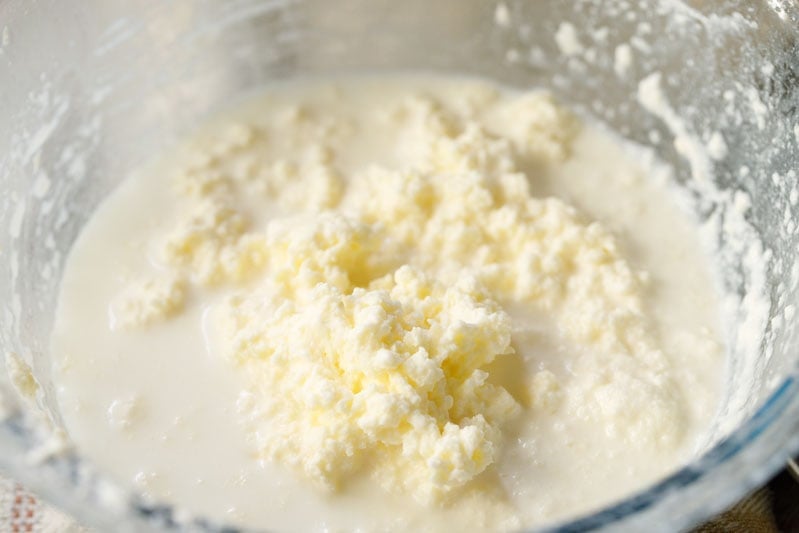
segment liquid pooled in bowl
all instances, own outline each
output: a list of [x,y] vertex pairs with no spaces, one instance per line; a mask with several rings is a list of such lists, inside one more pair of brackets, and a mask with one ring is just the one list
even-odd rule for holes
[[599,127],[577,117],[545,92],[511,92],[481,81],[407,76],[306,82],[273,87],[208,122],[180,146],[132,176],[99,208],[75,244],[63,279],[53,343],[59,401],[65,425],[78,450],[110,474],[149,497],[229,524],[289,531],[386,530],[504,530],[537,525],[595,510],[655,481],[691,458],[716,412],[723,364],[717,299],[692,218],[675,207],[663,169]]

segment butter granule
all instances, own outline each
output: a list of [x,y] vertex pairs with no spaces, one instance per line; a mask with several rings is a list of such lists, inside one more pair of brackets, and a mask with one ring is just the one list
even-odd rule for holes
[[160,278],[142,280],[130,284],[117,298],[112,307],[115,326],[127,329],[142,327],[178,314],[184,307],[186,296],[186,284],[180,277],[167,275]]

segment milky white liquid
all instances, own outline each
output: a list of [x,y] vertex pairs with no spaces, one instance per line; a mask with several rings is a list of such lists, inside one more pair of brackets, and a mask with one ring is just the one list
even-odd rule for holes
[[[191,295],[184,312],[168,321],[133,330],[114,329],[110,303],[136,276],[157,274],[162,267],[151,254],[152,240],[176,219],[178,201],[169,182],[182,156],[180,150],[144,169],[127,181],[99,208],[74,247],[62,283],[53,344],[59,402],[65,425],[78,450],[102,469],[147,495],[221,522],[280,531],[423,530],[493,530],[535,525],[595,510],[649,484],[690,459],[714,415],[720,394],[723,359],[719,344],[717,299],[693,221],[676,207],[663,177],[663,170],[598,127],[587,124],[571,143],[571,154],[564,162],[527,165],[533,196],[557,196],[609,230],[617,237],[627,262],[650,275],[645,302],[659,344],[669,361],[668,376],[676,385],[686,411],[677,445],[661,449],[617,437],[604,421],[571,416],[565,409],[527,414],[510,431],[500,459],[474,482],[474,491],[445,505],[424,506],[403,495],[387,494],[367,478],[357,478],[339,493],[324,493],[293,471],[258,460],[237,415],[236,402],[242,386],[241,378],[215,348],[206,313],[225,293],[211,290]],[[384,110],[411,94],[428,94],[446,102],[486,88],[480,82],[409,77],[360,79],[277,87],[229,111],[198,134],[200,139],[221,122],[244,120],[267,131],[269,156],[279,157],[302,147],[303,130],[286,126],[285,117],[305,107],[322,116],[347,119],[351,129],[336,161],[343,175],[369,164],[398,165],[402,159]],[[566,384],[572,379],[580,353],[561,339],[544,317],[531,317],[522,310],[508,310],[524,326],[512,341],[521,357],[495,366],[494,375],[513,395],[519,391],[521,374],[546,368]],[[243,197],[256,228],[291,208]],[[495,121],[490,126],[499,131],[510,124]]]

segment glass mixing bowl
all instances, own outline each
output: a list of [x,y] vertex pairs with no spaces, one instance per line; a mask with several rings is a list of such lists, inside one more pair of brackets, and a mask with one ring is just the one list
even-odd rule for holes
[[[88,525],[116,531],[168,528],[215,529],[212,525],[167,506],[152,506],[120,488],[63,444],[48,362],[48,343],[60,276],[69,248],[98,203],[133,169],[227,102],[272,80],[347,71],[410,69],[483,76],[513,87],[543,87],[637,143],[653,147],[658,157],[672,165],[698,217],[716,221],[717,255],[728,307],[728,391],[719,418],[698,458],[662,482],[594,514],[557,526],[558,530],[677,531],[724,509],[776,471],[799,447],[799,356],[794,316],[797,303],[797,183],[799,12],[790,3],[773,0],[694,1],[687,5],[674,0],[506,0],[404,0],[230,0],[226,1],[6,0],[0,3],[0,346],[7,368],[0,379],[0,467]],[[725,142],[712,159],[703,159],[699,149],[720,134]],[[20,398],[9,383],[36,388],[34,397]]]

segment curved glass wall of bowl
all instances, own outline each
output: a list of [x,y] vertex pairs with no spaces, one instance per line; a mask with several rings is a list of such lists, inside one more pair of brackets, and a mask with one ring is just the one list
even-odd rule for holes
[[[799,356],[794,316],[797,299],[797,135],[797,13],[790,3],[734,1],[700,2],[654,1],[644,7],[626,0],[516,1],[411,0],[400,3],[383,0],[241,0],[205,2],[9,0],[0,4],[0,254],[0,352],[29,367],[40,388],[33,400],[17,401],[9,381],[20,376],[18,364],[0,377],[4,422],[0,427],[0,467],[88,523],[122,528],[173,527],[183,516],[168,507],[149,506],[118,490],[77,456],[53,444],[51,430],[60,424],[46,354],[57,288],[67,252],[91,212],[127,173],[208,114],[270,80],[357,70],[415,69],[485,76],[514,87],[545,87],[578,109],[594,115],[631,140],[653,147],[659,157],[672,164],[687,191],[686,202],[704,219],[715,219],[725,289],[732,295],[728,407],[702,457],[653,488],[597,514],[560,527],[562,531],[610,527],[633,530],[644,524],[675,530],[718,512],[776,471],[799,447]],[[716,159],[702,162],[691,146],[717,146]],[[758,296],[763,320],[750,319],[746,295]],[[762,253],[740,244],[743,230],[763,243]],[[762,269],[751,269],[753,254],[762,259]]]
[[799,482],[799,462],[795,459],[790,459],[788,462],[788,470],[797,482]]

